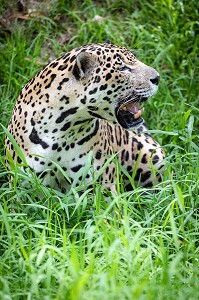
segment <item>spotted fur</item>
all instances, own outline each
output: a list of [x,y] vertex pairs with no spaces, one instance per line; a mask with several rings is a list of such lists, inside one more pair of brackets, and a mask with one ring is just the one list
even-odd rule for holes
[[[155,179],[151,169],[151,162],[158,171],[163,165],[162,160],[165,154],[156,141],[148,134],[144,132],[145,126],[141,124],[141,118],[135,119],[129,114],[128,119],[123,112],[119,115],[121,105],[127,101],[143,102],[156,92],[159,79],[157,71],[137,60],[133,54],[125,48],[106,43],[88,45],[77,48],[67,53],[50,63],[25,85],[20,94],[15,106],[8,129],[15,139],[25,155],[28,164],[43,181],[45,185],[50,185],[55,188],[69,190],[69,184],[58,168],[51,162],[53,161],[59,164],[72,180],[76,178],[76,174],[85,164],[87,160],[87,155],[92,149],[93,153],[93,165],[96,172],[102,167],[109,157],[116,153],[120,163],[131,175],[137,161],[137,170],[134,180],[144,186],[150,186],[161,179],[159,174]],[[114,190],[116,174],[116,166],[112,161],[103,173],[103,185]],[[5,144],[13,159],[17,160],[16,153],[8,137]],[[139,123],[137,129],[130,125],[132,120]],[[89,172],[86,177],[89,183],[93,175]],[[76,184],[79,184],[82,178],[80,177]],[[130,184],[127,180],[126,185]]]

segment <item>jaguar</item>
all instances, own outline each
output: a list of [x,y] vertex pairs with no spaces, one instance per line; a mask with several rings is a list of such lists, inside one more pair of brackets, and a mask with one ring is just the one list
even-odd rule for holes
[[[27,165],[33,170],[43,183],[56,189],[68,191],[70,187],[69,178],[79,185],[83,179],[83,170],[88,158],[88,154],[92,152],[93,162],[93,171],[87,173],[85,179],[88,183],[92,181],[93,173],[97,175],[110,157],[117,157],[118,162],[131,177],[134,173],[134,181],[136,186],[150,187],[161,181],[161,177],[165,154],[163,150],[150,134],[146,132],[147,128],[142,117],[144,109],[143,105],[157,90],[160,77],[158,72],[153,68],[139,61],[131,51],[122,46],[113,45],[108,40],[104,43],[85,45],[74,49],[51,62],[24,86],[15,105],[8,129],[21,149],[26,159]],[[117,168],[113,159],[107,164],[102,174],[102,186],[114,192],[117,174]],[[21,158],[17,156],[15,148],[10,138],[6,137],[6,151],[15,163],[21,164]],[[124,180],[127,189],[133,189],[127,175]]]

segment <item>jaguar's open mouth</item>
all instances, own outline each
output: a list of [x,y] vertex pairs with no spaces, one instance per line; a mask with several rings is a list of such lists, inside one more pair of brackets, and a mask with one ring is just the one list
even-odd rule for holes
[[141,124],[143,121],[142,117],[141,116],[144,111],[144,108],[141,108],[140,105],[141,102],[145,102],[148,98],[149,97],[138,96],[140,97],[136,97],[136,101],[134,97],[131,97],[131,99],[127,99],[127,98],[119,102],[118,106],[116,108],[116,116],[119,123],[123,128],[128,129],[134,128]]

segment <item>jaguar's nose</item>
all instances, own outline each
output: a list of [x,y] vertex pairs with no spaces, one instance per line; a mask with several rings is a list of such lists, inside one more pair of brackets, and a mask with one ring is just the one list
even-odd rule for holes
[[158,85],[160,78],[159,74],[158,76],[157,74],[154,78],[150,78],[151,83],[155,85]]

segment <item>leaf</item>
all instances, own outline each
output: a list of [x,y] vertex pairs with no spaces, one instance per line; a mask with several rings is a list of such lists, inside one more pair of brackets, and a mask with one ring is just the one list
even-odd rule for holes
[[10,132],[1,124],[0,124],[8,137],[11,142],[12,143],[17,155],[18,155],[21,160],[26,167],[27,165],[26,159],[24,154],[19,146]]
[[191,137],[193,130],[194,121],[194,117],[192,114],[189,119],[188,125],[187,128],[188,136]]

